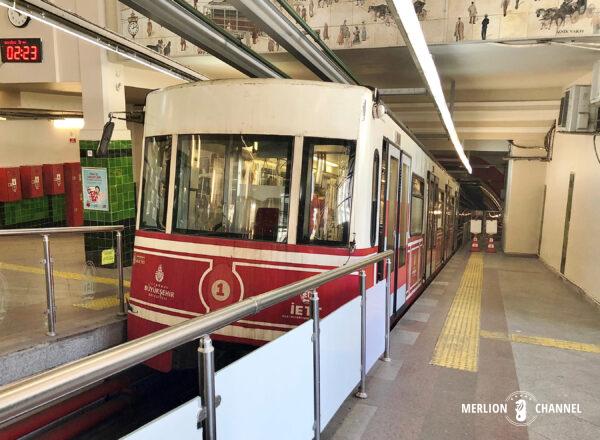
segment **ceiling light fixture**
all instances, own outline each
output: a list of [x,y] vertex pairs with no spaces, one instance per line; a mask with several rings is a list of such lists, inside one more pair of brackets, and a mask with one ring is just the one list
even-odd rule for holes
[[431,54],[429,51],[420,23],[414,10],[414,6],[410,0],[393,0],[387,4],[393,5],[393,13],[394,17],[411,53],[411,55],[425,82],[429,91],[435,102],[438,111],[450,139],[461,161],[470,174],[472,172],[472,168],[461,144],[445,99],[439,75]]
[[83,118],[66,118],[62,119],[57,119],[53,120],[53,124],[55,128],[60,129],[81,129],[84,127],[85,123]]

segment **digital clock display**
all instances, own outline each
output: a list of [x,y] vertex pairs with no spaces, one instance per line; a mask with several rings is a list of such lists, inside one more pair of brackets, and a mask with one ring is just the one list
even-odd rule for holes
[[42,63],[42,41],[38,38],[12,38],[10,39],[0,39],[0,49],[1,59],[3,63]]

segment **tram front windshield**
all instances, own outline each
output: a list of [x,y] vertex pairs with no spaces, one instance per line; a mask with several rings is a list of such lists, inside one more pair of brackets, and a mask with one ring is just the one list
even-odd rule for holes
[[293,145],[293,137],[253,135],[227,135],[204,134],[200,135],[179,135],[177,150],[177,169],[175,187],[174,232],[197,235],[208,235],[268,241],[285,242],[287,238],[291,160]]

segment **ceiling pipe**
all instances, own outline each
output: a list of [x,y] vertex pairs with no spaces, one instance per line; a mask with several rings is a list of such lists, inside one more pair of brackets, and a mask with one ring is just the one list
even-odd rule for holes
[[175,61],[148,48],[131,41],[124,37],[87,20],[76,14],[42,0],[0,0],[0,5],[15,10],[41,22],[88,42],[118,54],[135,62],[151,68],[176,78],[188,81],[200,81],[208,79],[199,73]]
[[349,68],[345,64],[330,48],[310,26],[302,18],[290,4],[287,0],[276,0],[281,7],[287,12],[302,29],[305,34],[311,36],[314,42],[316,42],[328,59],[332,60],[339,68],[357,84],[360,84],[359,80],[354,76]]
[[261,56],[246,46],[240,41],[182,0],[121,0],[122,3],[132,8],[193,44],[204,49],[209,53],[250,77],[265,78],[289,78],[286,74]]
[[427,95],[428,92],[426,88],[391,88],[387,89],[378,89],[379,95],[382,96],[404,96]]
[[355,80],[324,55],[322,50],[314,44],[269,0],[229,0],[231,4],[246,17],[258,25],[277,42],[314,73],[322,80],[346,84],[356,84]]

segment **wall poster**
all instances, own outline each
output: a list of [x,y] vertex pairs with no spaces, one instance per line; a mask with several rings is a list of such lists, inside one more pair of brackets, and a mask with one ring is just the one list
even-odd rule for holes
[[82,167],[82,174],[83,194],[84,202],[84,209],[98,211],[109,211],[108,182],[107,168],[100,168]]

